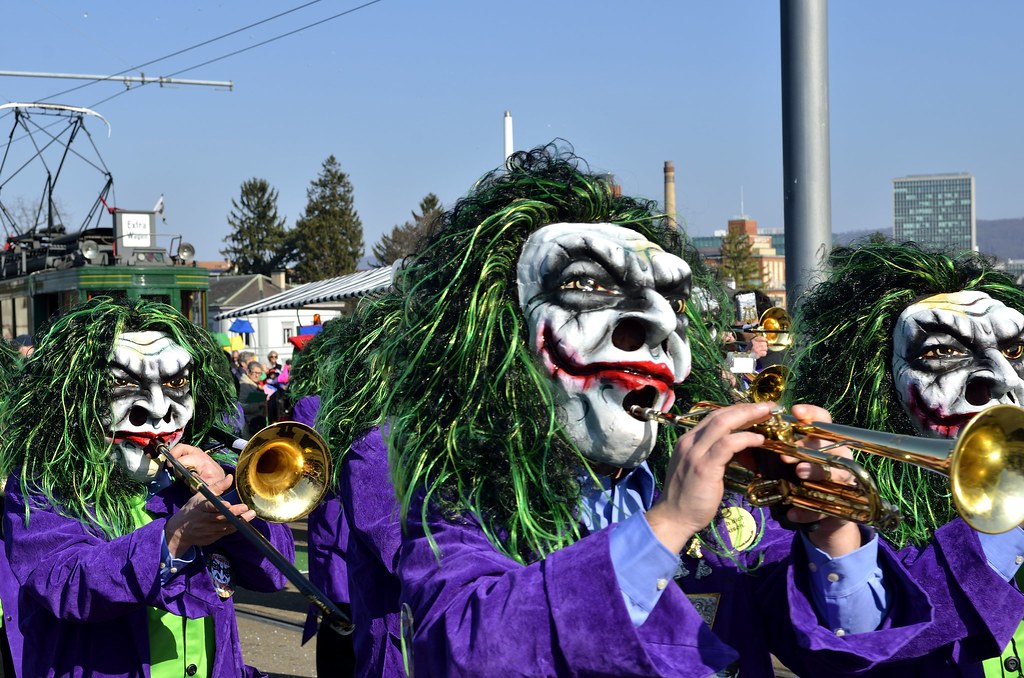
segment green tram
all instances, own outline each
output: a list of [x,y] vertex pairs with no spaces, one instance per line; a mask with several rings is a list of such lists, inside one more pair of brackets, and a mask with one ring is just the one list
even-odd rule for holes
[[[155,246],[155,213],[117,213],[114,228],[96,228],[56,238],[47,238],[34,234],[23,239],[11,238],[0,257],[0,326],[6,338],[34,333],[51,318],[78,304],[97,296],[140,298],[164,302],[174,307],[200,326],[206,326],[209,272],[194,265],[194,247],[177,239],[172,240],[170,251]],[[148,228],[141,228],[130,238],[125,235],[131,223],[144,223]]]

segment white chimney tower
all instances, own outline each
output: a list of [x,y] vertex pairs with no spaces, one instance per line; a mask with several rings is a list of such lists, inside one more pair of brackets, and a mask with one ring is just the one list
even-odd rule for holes
[[512,119],[510,111],[504,111],[504,160],[507,161],[514,151]]

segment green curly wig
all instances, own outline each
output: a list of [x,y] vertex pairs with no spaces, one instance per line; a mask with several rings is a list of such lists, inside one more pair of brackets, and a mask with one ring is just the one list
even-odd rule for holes
[[[925,251],[913,243],[868,242],[834,249],[829,258],[830,274],[803,297],[795,323],[798,333],[798,345],[787,393],[791,402],[811,402],[829,409],[835,422],[873,430],[912,435],[916,432],[897,395],[891,372],[894,326],[902,311],[917,300],[938,294],[970,290],[983,292],[1007,306],[1024,312],[1024,292],[980,254],[965,252],[954,256]],[[900,548],[908,542],[924,544],[936,529],[957,516],[950,502],[949,483],[944,477],[908,464],[898,463],[872,455],[859,455],[859,459],[876,479],[883,497],[896,504],[905,517],[902,525],[884,536]]]
[[379,297],[361,299],[353,315],[336,318],[326,323],[322,332],[304,349],[298,362],[298,395],[320,395],[321,399],[316,425],[328,441],[333,461],[332,485],[336,487],[342,460],[356,438],[371,428],[383,423],[392,364],[377,348],[382,341],[398,331],[402,304],[400,296],[389,293]]
[[287,391],[290,400],[294,403],[305,397],[321,395],[324,384],[323,356],[327,353],[326,349],[331,343],[332,336],[339,327],[346,322],[348,316],[340,316],[328,320],[322,326],[322,330],[318,333],[299,351],[293,355],[289,376]]
[[686,306],[688,320],[687,337],[691,352],[692,370],[686,380],[675,388],[677,398],[675,409],[685,412],[690,406],[702,400],[724,404],[729,404],[731,390],[724,378],[728,371],[721,339],[725,332],[731,328],[734,313],[731,299],[716,275],[694,247],[687,242],[681,257],[690,265],[693,292]]
[[0,393],[5,393],[10,389],[14,376],[22,361],[20,354],[13,346],[6,342],[0,341]]
[[[110,409],[109,366],[116,337],[126,332],[153,331],[163,332],[187,351],[194,361],[190,387],[194,403],[194,416],[186,428],[184,440],[196,444],[204,440],[209,429],[234,411],[233,383],[220,347],[206,330],[194,324],[170,306],[157,302],[99,297],[68,311],[40,331],[33,355],[22,366],[12,386],[4,392],[0,406],[0,426],[6,433],[0,448],[0,474],[18,473],[23,493],[40,493],[52,506],[112,539],[134,530],[129,508],[131,500],[146,492],[146,487],[131,481],[111,459],[112,444],[105,439],[102,421]],[[30,519],[27,501],[25,520]]]

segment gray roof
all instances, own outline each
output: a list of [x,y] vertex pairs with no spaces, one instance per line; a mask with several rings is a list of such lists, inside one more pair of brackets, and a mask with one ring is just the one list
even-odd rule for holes
[[258,274],[249,275],[215,276],[210,278],[210,287],[208,295],[209,305],[214,308],[235,307],[252,303],[282,293],[282,289],[273,283],[269,277]]
[[288,290],[276,295],[217,314],[213,319],[220,320],[239,317],[274,310],[300,308],[328,304],[360,296],[381,292],[390,289],[392,284],[394,267],[381,267],[325,280],[308,283]]

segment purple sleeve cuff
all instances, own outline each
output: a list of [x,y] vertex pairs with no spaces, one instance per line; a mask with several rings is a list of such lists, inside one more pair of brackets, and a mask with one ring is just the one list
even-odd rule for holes
[[678,556],[665,547],[653,533],[643,514],[638,513],[613,527],[609,539],[609,550],[616,577],[634,627],[640,627],[654,608],[666,587],[671,583],[679,561]]
[[871,530],[861,527],[863,545],[851,553],[835,558],[815,547],[805,533],[800,533],[807,555],[810,575],[812,600],[815,608],[825,625],[839,636],[872,631],[879,627],[888,609],[888,593],[884,585],[882,570],[878,562],[878,537]]

